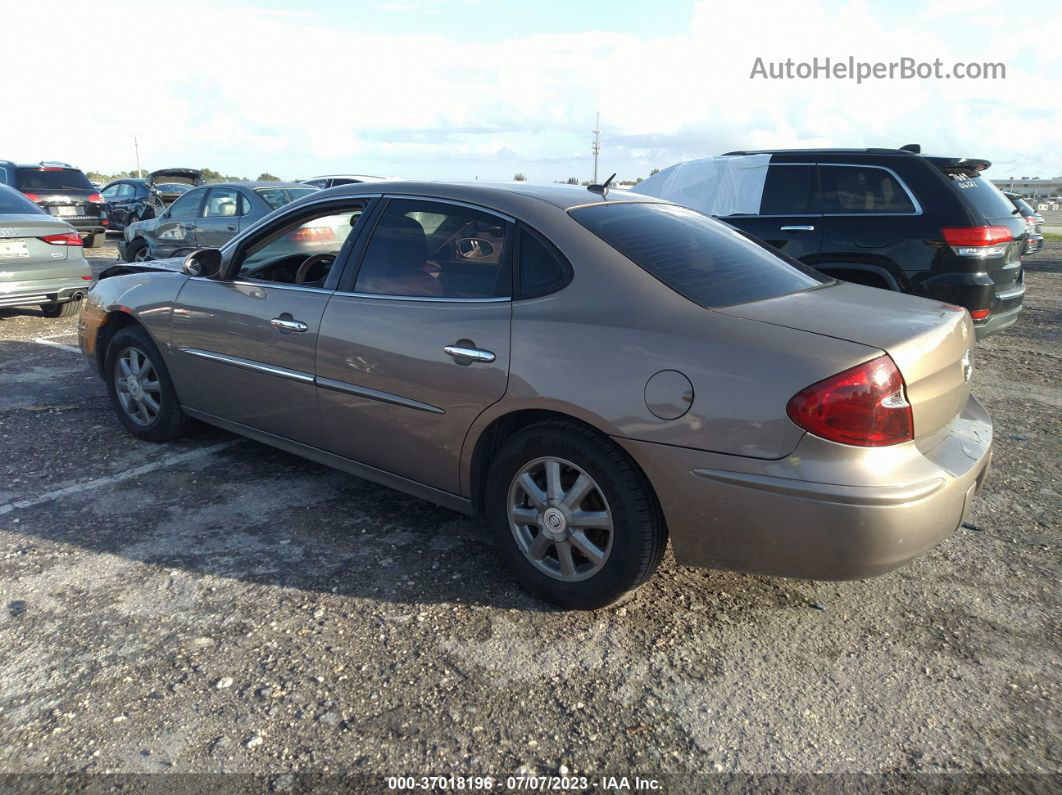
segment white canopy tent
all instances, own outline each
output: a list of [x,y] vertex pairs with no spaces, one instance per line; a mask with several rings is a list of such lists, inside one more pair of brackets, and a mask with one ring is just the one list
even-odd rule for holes
[[736,214],[758,214],[771,154],[716,156],[683,162],[664,169],[633,187],[630,191],[659,198],[689,207],[709,215],[721,217]]

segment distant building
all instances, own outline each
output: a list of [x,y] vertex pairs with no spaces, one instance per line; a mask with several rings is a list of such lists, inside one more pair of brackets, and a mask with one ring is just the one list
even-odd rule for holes
[[1027,197],[1040,198],[1062,196],[1062,177],[1056,177],[1052,179],[1024,178],[993,179],[992,182],[1000,189],[1020,194]]

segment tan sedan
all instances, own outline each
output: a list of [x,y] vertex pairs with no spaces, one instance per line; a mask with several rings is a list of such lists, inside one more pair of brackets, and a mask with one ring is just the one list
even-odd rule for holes
[[81,347],[105,381],[119,420],[140,439],[173,439],[192,417],[461,511],[486,517],[502,557],[529,590],[564,607],[604,606],[647,580],[670,539],[679,563],[805,578],[859,578],[887,571],[924,552],[959,527],[988,468],[993,426],[969,391],[973,326],[965,310],[925,299],[833,281],[717,221],[663,201],[574,187],[390,182],[348,185],[316,193],[273,213],[219,249],[200,250],[185,259],[121,265],[101,275],[80,318]]

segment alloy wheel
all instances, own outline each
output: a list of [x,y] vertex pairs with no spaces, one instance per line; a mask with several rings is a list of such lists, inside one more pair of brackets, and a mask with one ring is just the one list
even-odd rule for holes
[[545,456],[526,464],[514,477],[508,494],[510,528],[520,550],[535,567],[552,578],[568,582],[585,580],[597,574],[604,566],[612,549],[613,532],[612,514],[602,491],[591,476],[570,461]]
[[114,386],[119,401],[126,414],[137,424],[143,426],[151,425],[158,416],[161,406],[161,387],[157,370],[151,358],[143,351],[134,347],[128,347],[123,350],[115,361]]

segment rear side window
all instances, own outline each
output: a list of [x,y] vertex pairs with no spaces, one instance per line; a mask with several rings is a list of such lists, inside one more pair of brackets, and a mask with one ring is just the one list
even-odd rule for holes
[[17,183],[19,188],[24,191],[43,191],[82,190],[96,191],[90,181],[80,170],[59,168],[43,170],[36,168],[18,168],[17,173]]
[[526,298],[544,295],[558,290],[567,284],[571,277],[571,269],[563,256],[536,234],[521,226],[519,237],[518,250],[519,288],[517,297]]
[[866,167],[820,165],[823,200],[823,213],[828,214],[910,214],[916,212],[916,208],[904,188],[896,178],[883,169]]
[[690,300],[707,308],[727,306],[768,299],[818,286],[831,280],[802,269],[722,223],[688,209],[669,204],[603,203],[570,211],[570,216],[666,285]]
[[819,214],[815,167],[811,165],[771,165],[767,172],[761,200],[760,215],[770,215]]
[[955,187],[966,201],[989,220],[995,220],[1011,218],[1018,214],[1017,209],[1003,193],[986,178],[980,175],[970,176],[964,173],[947,173]]
[[192,191],[183,195],[170,206],[169,215],[175,218],[192,218],[197,216],[200,204],[206,191],[203,189]]

